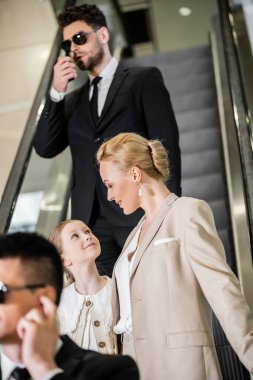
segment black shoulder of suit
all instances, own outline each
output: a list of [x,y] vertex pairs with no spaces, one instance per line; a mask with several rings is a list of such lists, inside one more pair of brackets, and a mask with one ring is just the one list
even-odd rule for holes
[[123,63],[120,63],[117,70],[123,69],[125,70],[129,70],[130,73],[136,74],[141,73],[145,73],[155,71],[160,71],[157,67],[153,66],[137,66],[139,65],[128,66],[127,63],[121,62]]
[[127,356],[119,355],[108,355],[88,350],[83,349],[77,346],[68,336],[65,335],[61,337],[63,344],[56,357],[57,365],[64,370],[64,374],[74,380],[116,380],[139,380],[139,375],[138,370],[134,360]]

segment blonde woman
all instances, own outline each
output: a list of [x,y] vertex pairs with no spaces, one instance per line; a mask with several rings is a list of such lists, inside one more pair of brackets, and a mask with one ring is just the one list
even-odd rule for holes
[[103,353],[114,353],[112,326],[111,297],[111,279],[106,276],[100,276],[97,269],[95,261],[99,255],[101,250],[99,241],[92,233],[88,226],[78,220],[66,220],[58,225],[51,233],[49,239],[54,243],[61,255],[67,279],[69,285],[63,289],[61,300],[58,311],[59,325],[61,334],[68,334],[80,347],[97,351]]
[[187,379],[202,380],[221,380],[221,376],[213,339],[211,309],[213,309],[234,349],[245,366],[251,371],[253,366],[253,317],[241,293],[238,281],[225,261],[225,256],[223,246],[217,234],[211,209],[204,201],[187,197],[179,198],[166,187],[165,183],[169,175],[167,152],[158,140],[149,141],[139,135],[131,133],[123,133],[102,144],[97,154],[101,177],[108,191],[108,200],[116,202],[127,216],[139,208],[143,209],[145,214],[128,238],[114,268],[112,304],[113,308],[114,332],[122,337],[124,355],[129,354],[136,360],[140,370],[142,380],[183,380]]

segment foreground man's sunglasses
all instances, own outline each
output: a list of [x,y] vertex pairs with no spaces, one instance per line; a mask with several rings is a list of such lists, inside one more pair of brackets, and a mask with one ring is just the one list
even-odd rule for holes
[[42,288],[46,286],[45,284],[35,284],[20,286],[9,286],[1,282],[0,283],[0,304],[4,304],[5,303],[7,298],[7,294],[11,292],[12,291],[19,291],[23,290],[30,289]]

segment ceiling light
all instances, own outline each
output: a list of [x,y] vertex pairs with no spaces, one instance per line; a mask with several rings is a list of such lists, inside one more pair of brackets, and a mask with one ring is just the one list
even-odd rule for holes
[[178,11],[181,16],[189,16],[192,12],[192,10],[190,8],[186,7],[180,7]]

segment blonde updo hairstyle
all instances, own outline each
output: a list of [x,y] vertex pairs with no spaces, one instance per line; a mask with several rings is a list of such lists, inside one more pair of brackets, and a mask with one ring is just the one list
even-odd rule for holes
[[161,180],[165,183],[169,177],[169,169],[168,154],[162,143],[158,140],[149,140],[135,133],[121,133],[102,144],[97,153],[97,160],[99,164],[102,161],[111,161],[118,164],[123,172],[129,172],[131,168],[135,166],[142,170],[152,178]]
[[[57,225],[51,232],[49,236],[49,241],[50,241],[54,244],[58,251],[63,261],[63,256],[64,252],[63,251],[62,240],[61,235],[63,230],[66,225],[75,221],[77,220],[73,220],[69,219],[62,222]],[[70,270],[68,270],[64,265],[64,269],[65,279],[64,278],[65,285],[69,285],[75,281],[74,277]]]

